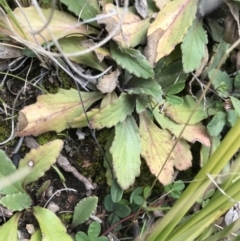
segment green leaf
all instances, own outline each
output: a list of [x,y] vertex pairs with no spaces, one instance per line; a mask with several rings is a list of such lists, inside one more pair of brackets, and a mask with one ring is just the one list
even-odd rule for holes
[[212,119],[208,124],[207,127],[208,132],[211,136],[216,137],[220,134],[222,130],[225,125],[226,121],[226,113],[219,111]]
[[29,195],[25,193],[18,193],[16,194],[10,194],[5,196],[0,199],[0,203],[4,206],[14,211],[21,211],[30,207],[32,203],[32,201]]
[[6,177],[11,174],[12,174],[16,171],[16,167],[14,166],[12,162],[7,156],[3,150],[0,150],[0,177],[1,185],[3,182],[7,182],[6,183],[5,187],[1,188],[0,193],[3,194],[12,194],[21,192],[25,192],[21,184],[21,181],[19,180],[13,183],[8,179],[4,177]]
[[[99,4],[97,0],[91,0],[87,1],[83,0],[60,0],[61,3],[65,4],[68,8],[69,11],[73,12],[76,16],[82,18],[80,19],[87,20],[93,18],[97,17],[95,16],[101,13],[99,6]],[[96,22],[92,22],[94,21],[90,22],[91,25],[97,26]]]
[[123,195],[123,191],[121,187],[119,185],[116,180],[114,180],[112,185],[111,186],[111,197],[113,202],[116,203],[120,201]]
[[17,233],[18,227],[18,223],[20,216],[21,218],[21,213],[18,212],[13,216],[7,222],[0,226],[1,240],[4,241],[18,241]]
[[98,241],[107,241],[110,240],[106,237],[99,237],[95,240]]
[[141,195],[143,192],[143,188],[142,187],[138,187],[135,189],[134,190],[131,195],[130,198],[130,203],[134,202],[133,201],[134,196],[137,195]]
[[75,239],[76,237],[76,241],[92,241],[90,239],[84,232],[80,231],[76,234]]
[[93,197],[88,197],[81,200],[76,206],[74,210],[73,218],[72,223],[72,227],[76,227],[78,225],[83,223],[87,220],[89,219],[89,218],[95,210],[97,206],[98,198],[95,196],[91,196]]
[[162,92],[161,87],[155,80],[149,79],[144,79],[132,78],[127,85],[125,91],[130,94],[144,94],[149,95],[153,97],[159,102],[162,100]]
[[181,81],[177,81],[179,82],[175,83],[167,90],[166,95],[172,95],[176,94],[180,92],[184,89],[185,85],[185,82]]
[[34,52],[30,49],[26,47],[23,49],[23,54],[28,57],[34,57],[34,58],[38,56],[34,53],[36,52]]
[[46,171],[50,169],[50,168],[56,161],[57,157],[58,157],[63,146],[63,141],[61,140],[55,140],[53,141],[48,143],[42,146],[41,147],[40,145],[38,149],[33,149],[28,153],[26,154],[24,158],[20,160],[19,165],[19,169],[23,168],[27,166],[33,169],[31,171],[22,181],[23,185],[24,186],[39,179],[39,178],[43,176]]
[[226,72],[222,72],[222,71],[218,69],[214,69],[210,71],[208,75],[210,76],[208,77],[212,80],[212,84],[219,95],[220,96],[224,98],[227,98],[232,89],[232,81]]
[[135,105],[135,101],[136,97],[134,96],[130,96],[124,93],[123,92],[117,100],[116,100],[110,105],[100,110],[98,114],[95,115],[90,123],[91,128],[101,129],[101,128],[105,127],[109,128],[116,125],[116,124],[125,120],[127,116],[131,114],[133,112]]
[[152,68],[150,63],[149,63],[144,55],[142,55],[140,51],[134,49],[128,48],[123,48],[115,43],[111,41],[110,48],[112,58],[117,62],[118,66],[119,65],[124,69],[125,69],[129,72],[140,78],[140,77],[146,79],[155,77],[154,76],[154,72]]
[[212,70],[218,66],[228,49],[229,49],[230,45],[231,44],[228,44],[222,40],[220,43],[220,44],[215,45],[215,47],[213,49],[213,54],[209,65],[206,69],[202,74],[203,78],[204,77]]
[[55,240],[62,241],[73,241],[73,240],[70,235],[69,236],[66,232],[66,228],[65,227],[57,216],[51,211],[47,209],[39,207],[40,206],[37,206],[33,207],[33,213],[36,218],[38,222],[43,236],[44,241],[57,241]]
[[231,127],[234,126],[234,125],[236,122],[238,118],[237,118],[235,110],[228,110],[227,113],[227,120]]
[[[86,41],[86,37],[70,37],[66,38],[63,38],[59,40],[59,43],[65,54],[69,54],[79,52],[87,49],[87,47],[84,47],[82,44],[83,41]],[[83,64],[98,70],[100,71],[104,71],[107,67],[105,63],[103,62],[100,63],[96,55],[92,52],[82,55],[74,56],[70,56],[69,59],[76,63],[81,64]]]
[[232,96],[230,96],[231,101],[234,108],[235,112],[238,118],[239,116],[240,118],[240,101],[236,98]]
[[40,230],[38,228],[38,230],[34,232],[31,236],[31,237],[30,241],[42,241],[42,235]]
[[146,199],[150,196],[151,192],[151,187],[147,186],[144,188],[143,195],[143,197]]
[[187,76],[187,74],[183,72],[183,69],[181,60],[176,61],[169,63],[164,62],[166,61],[160,60],[157,64],[154,69],[155,74],[155,78],[162,88],[164,94],[166,95],[167,92],[176,82],[178,79],[178,82],[183,82],[185,83]]
[[116,231],[120,230],[122,227],[122,225],[121,225],[119,217],[113,213],[111,213],[108,217],[108,221],[110,225],[111,226],[115,224],[116,223],[120,223],[113,229]]
[[123,190],[126,190],[129,186],[133,184],[136,176],[140,175],[140,168],[141,162],[140,158],[141,148],[139,132],[136,122],[132,116],[128,116],[125,121],[117,124],[115,128],[115,135],[113,143],[110,152],[112,153],[113,167],[119,184]]
[[202,60],[205,55],[205,51],[206,45],[208,42],[208,38],[206,32],[203,27],[202,22],[197,18],[196,18],[185,36],[181,45],[182,53],[183,64],[184,72],[187,73],[191,72],[198,68],[200,65]]
[[183,99],[180,97],[173,95],[167,95],[166,98],[167,102],[172,105],[179,105],[183,104]]
[[86,118],[86,114],[88,118],[88,120],[91,120],[99,111],[99,109],[91,108],[93,109],[91,109],[85,113],[83,113],[79,116],[72,119],[73,120],[68,121],[69,126],[72,128],[80,128],[88,126],[88,122]]
[[131,210],[127,205],[123,204],[121,204],[117,203],[116,205],[115,203],[115,212],[118,217],[123,218],[128,216],[129,214],[130,216]]
[[115,133],[114,132],[114,128],[113,128],[110,133],[111,134],[107,137],[107,141],[104,147],[105,153],[104,163],[103,164],[106,169],[106,174],[105,172],[106,180],[108,185],[111,186],[113,182],[113,178],[114,178],[112,174],[112,156],[110,152],[110,150],[114,137]]
[[173,183],[173,189],[175,190],[182,191],[185,187],[185,185],[183,181],[181,180],[179,180]]
[[[194,98],[189,95],[187,95],[183,97],[183,101],[184,101],[182,105],[170,105],[166,107],[165,111],[166,115],[176,122],[181,124],[185,124],[187,121],[192,112],[195,107],[196,103],[194,99]],[[203,105],[200,104],[195,111],[192,116],[188,124],[195,124],[208,117],[208,114],[206,110],[205,112]]]
[[143,205],[145,201],[143,197],[138,195],[135,195],[133,199],[134,203],[140,206]]
[[143,94],[139,94],[138,96],[137,94],[136,103],[136,111],[139,115],[142,112],[148,107],[149,103],[150,103],[149,98],[148,96]]
[[101,229],[101,225],[97,222],[96,221],[94,222],[89,225],[88,231],[88,235],[90,239],[90,240],[94,240],[100,235]]
[[104,201],[104,205],[105,209],[109,212],[113,212],[114,207],[114,203],[113,202],[110,194],[109,194],[105,196]]

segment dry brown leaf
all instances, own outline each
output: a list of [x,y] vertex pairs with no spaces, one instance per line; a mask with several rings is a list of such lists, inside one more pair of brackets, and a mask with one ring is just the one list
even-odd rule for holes
[[[127,12],[122,23],[121,28],[115,35],[112,40],[114,40],[122,45],[122,46],[127,47],[134,47],[144,41],[145,41],[146,37],[147,30],[150,24],[150,18],[144,19],[144,20],[135,13],[133,7],[129,7]],[[98,20],[99,25],[100,24],[105,24],[106,26],[106,30],[109,32],[113,31],[117,24],[119,23],[121,15],[123,14],[124,9],[122,8],[118,8],[112,4],[111,5],[110,3],[105,5],[103,12],[103,14],[108,14],[112,12],[113,11],[115,11],[119,13],[119,15],[114,15],[110,17]]]
[[118,81],[118,77],[120,73],[117,69],[116,71],[114,71],[110,74],[109,75],[105,75],[100,79],[98,84],[97,87],[102,93],[111,93],[116,88]]

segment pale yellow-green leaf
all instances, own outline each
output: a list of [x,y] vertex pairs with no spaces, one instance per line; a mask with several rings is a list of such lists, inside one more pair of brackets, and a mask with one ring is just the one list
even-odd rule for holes
[[191,114],[192,114],[191,118],[188,123],[189,124],[195,124],[208,117],[208,113],[205,109],[204,111],[204,107],[202,104],[198,105],[198,106],[193,114],[192,113],[193,109],[194,110],[196,103],[195,99],[191,96],[190,95],[186,95],[183,99],[184,100],[183,104],[179,105],[169,105],[164,109],[164,113],[174,121],[181,124],[185,124],[189,118]]
[[147,46],[145,50],[145,54],[147,57],[150,63],[156,63],[158,60],[167,55],[170,54],[177,44],[181,42],[188,29],[191,25],[196,15],[198,0],[176,0],[174,1],[168,2],[158,14],[154,22],[150,26],[147,33],[148,37],[148,41]]
[[[80,100],[78,91],[74,89],[67,90],[61,89],[55,94],[50,94],[42,95],[38,96],[36,103],[25,107],[20,111],[20,115],[18,119],[19,125],[19,131],[15,134],[18,136],[25,136],[32,135],[36,136],[42,133],[49,131],[53,131],[60,132],[65,129],[70,127],[68,122],[76,117],[80,116],[84,111],[82,104]],[[96,101],[100,99],[104,95],[99,92],[81,92],[81,94],[85,110],[90,106]]]
[[[208,147],[211,145],[211,141],[206,129],[204,125],[200,123],[196,123],[198,124],[191,125],[187,125],[181,135],[181,138],[193,143],[197,141]],[[185,125],[183,124],[179,124],[171,120],[171,119],[160,113],[158,108],[155,108],[153,112],[154,116],[156,120],[163,129],[166,129],[170,131],[175,137],[179,137],[179,136],[183,129]]]
[[[72,54],[88,49],[82,43],[85,39],[86,41],[86,37],[80,36],[82,37],[71,37],[63,38],[59,40],[59,43],[64,53],[68,54]],[[104,71],[107,67],[105,63],[104,62],[100,62],[94,53],[91,52],[83,55],[69,57],[69,59],[76,63],[81,64],[83,64],[91,67],[100,71]]]
[[[78,22],[78,19],[62,11],[58,10],[54,10],[52,18],[46,29],[37,34],[33,34],[33,31],[39,30],[44,26],[45,22],[43,22],[36,9],[34,6],[24,8],[15,8],[13,13],[24,33],[28,41],[41,45],[46,42],[53,40],[49,31],[54,35],[56,39],[64,37],[70,34],[77,34],[84,35],[96,33],[98,32],[95,29],[85,25],[77,26]],[[12,36],[25,39],[25,38],[22,34],[14,24],[10,17],[7,14],[8,22],[1,14],[0,20],[5,25],[4,29],[1,25],[0,29],[1,33]],[[40,9],[47,21],[51,14],[51,9]],[[9,25],[8,20],[11,24],[13,29],[11,32]]]
[[42,234],[43,239],[41,240],[48,241],[73,241],[72,237],[66,233],[66,229],[59,218],[51,211],[47,209],[39,207],[40,206],[36,206],[34,207],[33,208],[33,213],[39,223]]
[[139,132],[137,124],[132,116],[128,116],[123,122],[119,123],[115,126],[115,135],[110,151],[112,153],[112,157],[113,167],[119,184],[123,190],[126,190],[129,186],[133,184],[136,177],[140,174],[140,170],[141,160],[140,161],[141,146]]
[[53,141],[48,143],[36,149],[32,149],[29,153],[26,154],[24,158],[20,160],[19,165],[19,169],[23,168],[26,166],[28,166],[32,168],[31,172],[23,179],[23,186],[37,180],[44,175],[45,172],[50,169],[50,168],[56,161],[57,157],[58,157],[63,146],[63,141],[61,140],[55,140]]
[[[139,115],[140,119],[140,129],[141,147],[142,149],[141,154],[146,161],[152,174],[158,177],[158,179],[162,184],[167,185],[172,182],[173,175],[174,171],[173,166],[174,165],[173,160],[174,157],[172,153],[170,157],[166,163],[166,160],[171,150],[174,143],[172,140],[172,136],[166,131],[160,129],[154,124],[145,111]],[[158,175],[161,170],[160,176]]]
[[124,93],[122,93],[119,98],[114,101],[114,102],[102,109],[93,117],[91,122],[90,123],[90,127],[100,129],[104,127],[108,127],[109,128],[116,125],[116,124],[125,120],[125,118],[133,112],[135,105],[135,96],[131,96]]
[[21,216],[21,213],[19,212],[17,212],[14,216],[10,218],[7,222],[0,226],[0,236],[2,241],[18,241],[17,234],[18,225],[18,221]]

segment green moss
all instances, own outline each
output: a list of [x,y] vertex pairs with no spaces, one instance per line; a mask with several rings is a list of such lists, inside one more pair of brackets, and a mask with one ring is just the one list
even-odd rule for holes
[[73,215],[72,213],[61,213],[59,216],[59,217],[64,224],[69,224],[71,222]]
[[59,71],[59,75],[60,79],[62,82],[61,81],[61,86],[59,87],[66,89],[74,88],[75,87],[75,83],[74,82],[69,76],[66,72],[61,69]]
[[48,132],[46,133],[45,133],[37,137],[36,138],[36,139],[39,144],[39,145],[43,145],[51,141],[58,139],[62,139],[63,136],[59,135],[58,135],[54,132]]
[[[2,142],[6,140],[11,134],[11,124],[6,122],[1,122],[0,125],[0,142]],[[12,145],[13,144],[11,140],[10,142],[6,143],[6,145],[10,145],[8,144]]]

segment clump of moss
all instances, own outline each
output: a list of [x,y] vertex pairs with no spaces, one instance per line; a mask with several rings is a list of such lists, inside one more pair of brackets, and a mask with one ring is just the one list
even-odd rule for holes
[[59,216],[59,217],[64,224],[70,224],[72,219],[73,215],[72,213],[61,213]]
[[1,122],[0,125],[0,142],[2,142],[8,138],[10,136],[11,132],[11,125],[8,124],[10,123],[5,122]]
[[45,133],[36,137],[36,139],[39,144],[39,145],[43,145],[49,142],[57,139],[61,139],[63,137],[59,135],[58,135],[54,132],[49,132]]

